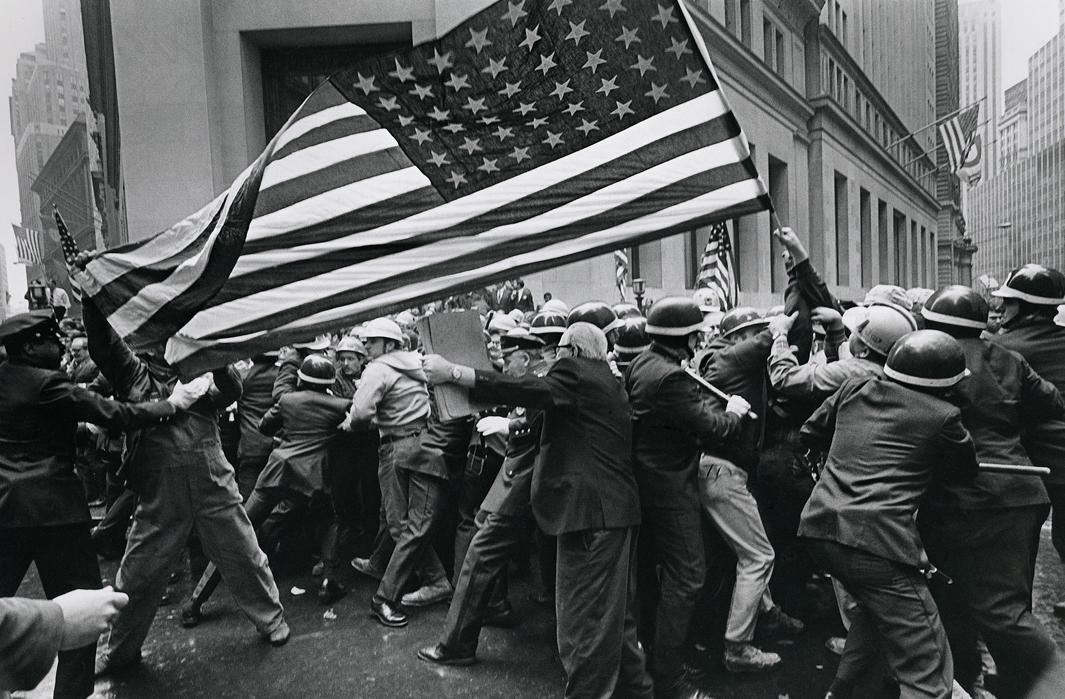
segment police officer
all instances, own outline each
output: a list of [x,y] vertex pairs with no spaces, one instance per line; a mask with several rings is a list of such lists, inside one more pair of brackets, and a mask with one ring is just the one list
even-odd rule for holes
[[[956,680],[970,692],[982,666],[976,646],[978,632],[982,636],[998,667],[1000,680],[1009,684],[1006,696],[1027,696],[1033,682],[1049,670],[1057,675],[1058,686],[1065,686],[1055,643],[1032,613],[1034,564],[1040,529],[1049,512],[1049,502],[1042,481],[1031,476],[982,473],[970,482],[937,481],[919,512],[918,526],[930,558],[954,583],[932,585],[954,655]],[[1053,385],[1036,375],[1026,361],[1015,353],[979,338],[987,323],[988,303],[970,287],[947,286],[931,294],[921,312],[928,328],[942,330],[955,338],[964,352],[970,377],[959,384],[950,400],[962,410],[962,422],[973,436],[980,462],[1031,466],[1020,435],[1026,425],[1061,419],[1065,403]]]
[[[993,337],[992,341],[1023,356],[1038,375],[1055,385],[1059,391],[1065,393],[1065,328],[1053,323],[1057,306],[1065,302],[1065,276],[1057,270],[1036,264],[1026,264],[1011,273],[1002,288],[991,293],[1003,302],[1002,333]],[[1052,422],[1029,427],[1024,445],[1033,464],[1050,468],[1052,474],[1044,479],[1052,509],[1052,541],[1059,556],[1065,562],[1065,429],[1060,429]],[[1055,605],[1055,614],[1065,617],[1065,602]]]
[[[693,357],[704,322],[700,308],[688,297],[665,297],[654,304],[648,314],[646,329],[652,346],[631,361],[624,379],[632,408],[634,468],[639,485],[642,514],[639,563],[643,645],[649,649],[651,671],[659,697],[703,696],[684,675],[683,653],[694,606],[706,574],[696,475],[701,444],[710,446],[736,437],[750,405],[742,397],[732,396],[724,411],[681,366]],[[653,620],[649,618],[657,594],[657,608]]]
[[[14,596],[31,561],[35,563],[46,595],[51,598],[78,588],[101,588],[100,572],[89,533],[90,519],[84,491],[74,471],[76,423],[80,421],[127,429],[157,423],[190,406],[203,391],[179,385],[167,400],[124,405],[72,384],[59,369],[63,351],[58,327],[50,310],[15,315],[0,325],[0,336],[9,360],[0,364],[0,504],[0,596]],[[85,697],[92,693],[95,644],[60,653],[55,692],[56,697]]]
[[615,360],[619,369],[624,372],[635,358],[651,347],[651,340],[646,331],[647,319],[641,316],[630,316],[623,319],[617,333],[617,338],[614,348]]
[[[900,682],[903,697],[951,697],[953,678],[951,654],[939,615],[923,573],[931,571],[914,519],[919,502],[935,477],[974,478],[978,464],[972,438],[961,422],[961,411],[940,396],[966,376],[965,354],[952,337],[936,330],[919,330],[899,339],[888,356],[884,377],[848,379],[810,418],[801,429],[802,440],[810,447],[828,451],[827,462],[802,515],[799,529],[820,567],[838,579],[859,604],[851,625],[840,666],[847,664],[852,646],[882,643],[883,654]],[[832,697],[849,697],[854,687],[832,686]]]

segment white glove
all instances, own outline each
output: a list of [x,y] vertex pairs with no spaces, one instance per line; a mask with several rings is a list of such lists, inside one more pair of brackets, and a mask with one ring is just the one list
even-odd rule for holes
[[476,428],[479,433],[485,436],[493,435],[497,434],[502,435],[509,435],[509,418],[498,416],[487,416],[477,421]]
[[725,411],[727,412],[736,414],[742,417],[746,416],[750,411],[751,407],[748,401],[738,395],[731,395],[728,400]]
[[106,630],[119,611],[128,603],[129,599],[125,593],[116,592],[109,586],[99,590],[78,589],[54,598],[54,602],[59,605],[63,613],[64,623],[61,650],[68,650],[94,644],[101,633]]
[[186,410],[201,397],[206,394],[213,384],[212,378],[210,374],[205,374],[194,379],[188,383],[178,382],[167,400],[179,411]]

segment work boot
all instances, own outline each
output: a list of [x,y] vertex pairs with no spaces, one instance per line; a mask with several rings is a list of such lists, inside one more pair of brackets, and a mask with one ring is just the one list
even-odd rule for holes
[[803,622],[787,614],[778,606],[774,605],[771,609],[761,614],[758,620],[758,629],[763,635],[774,638],[787,638],[796,636],[804,631],[805,627]]
[[202,612],[200,606],[189,599],[182,606],[180,613],[180,622],[183,628],[195,628],[202,620]]
[[363,575],[379,581],[383,578],[383,571],[379,571],[373,567],[370,558],[360,558],[356,557],[351,560],[350,565],[355,571]]
[[475,654],[470,654],[456,653],[448,649],[442,644],[438,644],[420,649],[417,653],[417,657],[424,661],[439,665],[452,666],[467,666],[475,664],[477,661]]
[[405,606],[412,607],[424,607],[443,602],[447,602],[451,599],[453,592],[453,588],[449,581],[445,578],[435,582],[424,586],[413,592],[403,595],[400,602]]
[[279,647],[285,645],[288,641],[290,637],[290,629],[286,622],[282,620],[279,625],[272,631],[262,636],[274,647]]
[[402,627],[407,625],[408,621],[407,617],[395,607],[393,603],[380,597],[375,594],[371,601],[371,614],[383,625],[389,627]]
[[724,663],[726,670],[732,673],[759,672],[770,670],[781,662],[781,657],[775,653],[762,651],[749,643],[734,643],[726,641],[726,646],[724,654]]
[[345,596],[348,591],[345,585],[336,580],[328,578],[323,578],[321,586],[319,588],[317,595],[319,602],[326,605],[332,604]]
[[843,637],[833,636],[828,639],[825,644],[826,649],[838,656],[842,656],[846,645],[846,639]]

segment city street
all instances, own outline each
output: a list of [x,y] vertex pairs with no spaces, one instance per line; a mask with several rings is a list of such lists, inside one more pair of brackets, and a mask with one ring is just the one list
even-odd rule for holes
[[[364,578],[348,596],[332,607],[320,606],[314,596],[314,579],[307,576],[283,578],[278,582],[293,635],[287,646],[275,650],[259,640],[222,586],[208,607],[205,621],[193,631],[180,627],[177,602],[161,609],[147,641],[143,665],[120,678],[97,681],[97,696],[106,698],[173,697],[505,697],[509,699],[562,696],[562,671],[555,657],[553,619],[548,610],[527,600],[528,584],[515,584],[512,593],[523,622],[515,629],[487,629],[482,636],[478,665],[467,668],[439,668],[417,660],[414,653],[437,638],[447,609],[443,605],[412,613],[410,626],[401,630],[385,629],[370,618],[367,609],[374,586]],[[717,699],[812,699],[822,697],[832,677],[838,659],[824,648],[824,640],[836,631],[829,622],[815,623],[797,642],[766,646],[784,656],[783,667],[767,675],[738,677],[726,674],[717,660],[707,661],[701,685]],[[1048,524],[1043,533],[1037,569],[1035,611],[1061,646],[1065,643],[1065,625],[1050,613],[1065,584],[1065,572],[1051,545]],[[51,696],[53,673],[35,691],[14,695],[33,698]],[[40,596],[35,575],[27,578],[19,594]],[[171,593],[183,593],[189,583],[185,579],[171,587]],[[105,566],[105,576],[114,576],[115,563]],[[294,596],[293,587],[306,591]]]

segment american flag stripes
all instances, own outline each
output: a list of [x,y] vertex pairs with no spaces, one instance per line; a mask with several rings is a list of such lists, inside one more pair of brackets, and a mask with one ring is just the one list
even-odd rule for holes
[[40,263],[42,259],[42,252],[41,235],[39,231],[25,227],[16,224],[12,224],[16,244],[17,262],[28,265],[35,265]]
[[68,273],[72,302],[80,304],[82,301],[82,290],[72,273],[75,259],[79,252],[76,242],[70,233],[57,207],[53,204],[53,215],[57,228],[65,263]]
[[979,114],[979,105],[978,103],[963,112],[947,120],[938,127],[947,155],[950,172],[957,172],[964,164],[974,143],[975,135]]
[[616,286],[619,293],[619,297],[621,301],[625,301],[625,288],[629,275],[630,263],[628,254],[623,250],[614,250],[616,281]]
[[710,234],[700,261],[700,267],[696,286],[714,289],[722,302],[723,310],[727,311],[736,306],[738,301],[738,290],[734,273],[734,259],[727,227],[722,221],[711,226]]
[[84,285],[118,332],[139,347],[167,341],[167,359],[189,374],[330,329],[524,273],[552,267],[768,207],[768,197],[751,160],[746,140],[722,93],[702,41],[682,3],[675,0],[503,0],[478,13],[437,41],[367,60],[333,76],[306,100],[256,161],[223,194],[192,216],[149,240],[110,251],[88,265]]

